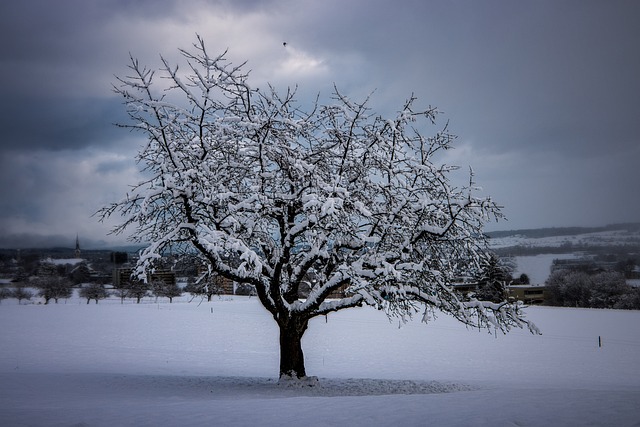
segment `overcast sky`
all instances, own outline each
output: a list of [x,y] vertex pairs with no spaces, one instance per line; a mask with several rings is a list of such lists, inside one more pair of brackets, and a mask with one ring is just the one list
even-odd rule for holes
[[301,104],[318,92],[328,94],[334,83],[349,96],[360,99],[375,90],[372,103],[380,112],[393,113],[412,92],[422,105],[439,106],[457,137],[456,149],[440,161],[474,168],[478,184],[503,206],[509,221],[489,225],[488,230],[568,226],[595,226],[640,219],[640,2],[608,0],[492,1],[250,0],[246,1],[130,0],[21,0],[0,3],[0,247],[51,245],[73,246],[77,233],[85,247],[124,240],[106,235],[113,224],[101,224],[91,215],[106,203],[119,199],[138,178],[134,157],[142,138],[112,125],[126,120],[121,100],[110,91],[115,75],[125,75],[129,53],[157,69],[160,54],[174,60],[178,48],[189,48],[199,33],[213,53],[227,49],[234,62],[248,60],[253,88],[271,82],[282,89],[299,83]]

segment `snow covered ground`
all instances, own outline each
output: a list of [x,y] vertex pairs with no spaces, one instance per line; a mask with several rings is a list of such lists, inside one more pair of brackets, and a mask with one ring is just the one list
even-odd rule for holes
[[490,245],[493,249],[519,246],[532,248],[539,247],[554,247],[559,248],[565,246],[596,247],[603,246],[620,246],[636,244],[640,241],[640,232],[627,230],[606,231],[595,232],[572,235],[566,235],[536,238],[529,237],[521,235],[515,235],[490,239]]
[[146,301],[140,305],[114,300],[88,305],[76,298],[57,305],[18,305],[13,299],[0,303],[0,420],[1,426],[198,426],[202,425],[233,426],[367,426],[390,425],[417,426],[570,426],[577,425],[631,426],[640,424],[640,311],[627,311],[530,307],[529,316],[544,332],[537,337],[520,330],[498,337],[466,328],[444,315],[426,325],[417,321],[401,326],[368,307],[337,313],[313,321],[303,341],[309,374],[321,377],[317,387],[288,388],[277,384],[278,354],[276,325],[255,298],[235,297],[200,303],[183,299],[173,303]]

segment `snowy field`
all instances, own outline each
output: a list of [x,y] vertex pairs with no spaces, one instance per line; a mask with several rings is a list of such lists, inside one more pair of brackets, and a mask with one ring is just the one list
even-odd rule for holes
[[321,377],[317,387],[294,388],[277,385],[278,357],[276,325],[254,298],[236,297],[204,302],[180,300],[171,304],[150,299],[141,304],[111,300],[89,305],[75,298],[57,305],[18,305],[14,299],[0,303],[0,426],[320,426],[584,426],[640,426],[640,311],[627,311],[530,307],[528,316],[543,330],[543,336],[533,336],[521,330],[496,337],[464,327],[444,315],[426,325],[416,321],[400,327],[375,310],[366,308],[337,313],[313,321],[303,341],[309,374]]
[[634,245],[640,243],[640,232],[629,230],[617,230],[613,231],[606,231],[587,233],[572,235],[556,236],[536,238],[518,235],[490,239],[490,245],[493,249],[519,246],[532,248],[539,247],[560,247],[570,245],[586,247],[612,246]]

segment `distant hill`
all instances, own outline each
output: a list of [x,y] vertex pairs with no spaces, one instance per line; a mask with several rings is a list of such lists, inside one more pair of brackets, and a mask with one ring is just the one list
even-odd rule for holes
[[572,236],[584,234],[603,232],[619,231],[640,232],[640,223],[623,223],[621,224],[613,224],[601,227],[559,227],[532,229],[524,229],[500,231],[487,232],[486,235],[491,238],[501,238],[513,236],[520,236],[530,238],[541,238],[563,236]]
[[[569,243],[576,245],[584,244],[587,239],[593,246],[594,233],[611,233],[617,235],[607,241],[607,244],[611,244],[613,240],[619,240],[621,234],[627,234],[627,237],[622,239],[626,245],[631,241],[635,244],[640,244],[640,222],[636,223],[629,223],[613,224],[600,227],[555,227],[532,229],[521,229],[486,232],[487,237],[492,241],[491,246],[496,247],[525,246],[541,246],[545,244],[554,247]],[[132,245],[94,245],[90,243],[82,247],[82,252],[105,252],[114,251],[132,253],[137,253],[147,245],[142,244]],[[48,246],[20,247],[22,254],[31,253],[44,253],[53,255],[68,254],[73,253],[74,248],[57,246]],[[18,248],[6,247],[0,247],[0,254],[13,254]],[[603,236],[595,236],[595,240],[604,241]],[[589,235],[583,239],[575,236]],[[543,241],[552,238],[559,238],[552,241]]]
[[629,223],[625,224],[614,224],[601,227],[566,227],[516,230],[491,232],[487,233],[489,240],[489,245],[499,256],[522,256],[544,254],[570,254],[574,253],[607,254],[615,253],[632,255],[640,253],[640,223]]

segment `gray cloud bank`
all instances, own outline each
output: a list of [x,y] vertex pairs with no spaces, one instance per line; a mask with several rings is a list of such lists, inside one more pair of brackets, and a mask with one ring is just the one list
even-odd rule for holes
[[92,214],[104,204],[121,197],[139,177],[133,158],[140,139],[112,125],[127,120],[120,100],[110,91],[116,75],[125,75],[129,52],[156,68],[160,52],[173,61],[179,48],[189,47],[199,32],[214,52],[228,48],[235,62],[249,60],[254,87],[270,81],[280,88],[300,84],[300,103],[307,104],[316,92],[329,93],[334,82],[349,95],[360,99],[375,90],[372,103],[382,112],[391,113],[413,92],[423,104],[441,107],[458,137],[458,148],[441,160],[474,168],[479,184],[504,206],[509,222],[489,226],[494,229],[597,224],[639,221],[640,143],[640,58],[638,51],[640,3],[629,1],[544,1],[530,2],[492,1],[305,1],[283,0],[259,1],[42,1],[30,0],[0,4],[0,98],[0,184],[0,245],[31,241],[38,245],[73,239],[76,233],[92,241],[120,242],[124,239],[106,235],[112,224],[99,224]]

